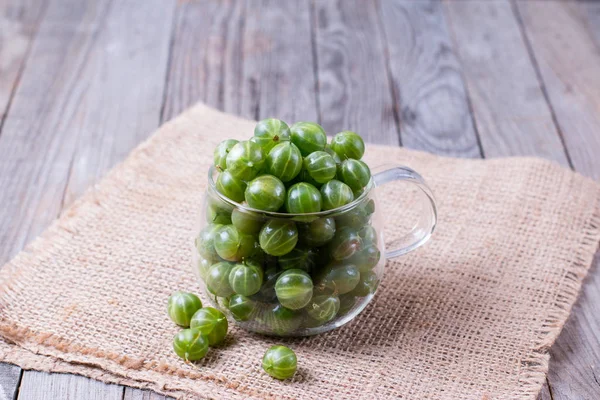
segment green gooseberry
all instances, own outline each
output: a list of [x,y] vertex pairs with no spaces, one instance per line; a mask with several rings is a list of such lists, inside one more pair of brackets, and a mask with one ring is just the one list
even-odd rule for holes
[[374,294],[379,284],[379,279],[376,274],[372,271],[361,273],[361,277],[357,285],[349,294],[359,297],[365,297],[371,294]]
[[301,182],[295,184],[289,188],[285,202],[285,207],[288,213],[298,214],[313,213],[321,211],[321,195],[318,189],[309,183]]
[[369,199],[363,206],[365,211],[367,215],[372,215],[375,211],[375,202],[373,199]]
[[335,219],[331,217],[322,217],[307,223],[298,224],[298,229],[300,240],[305,244],[312,247],[317,247],[322,246],[329,242],[334,237],[336,230],[336,226]]
[[176,291],[168,298],[168,313],[171,320],[180,326],[189,327],[191,318],[198,309],[202,308],[201,300],[194,294],[180,291]]
[[262,322],[270,331],[279,335],[284,335],[292,333],[302,325],[303,320],[303,316],[301,312],[297,310],[292,310],[285,307],[280,304],[276,304],[273,308],[264,313],[262,317]]
[[281,272],[277,271],[276,267],[268,267],[264,272],[263,284],[260,289],[258,293],[250,297],[253,300],[264,303],[274,303],[277,299],[275,289],[275,285],[278,278],[281,274]]
[[350,131],[342,131],[334,136],[330,145],[331,149],[335,151],[339,156],[343,160],[352,158],[357,160],[361,159],[364,154],[365,148],[364,142],[361,136],[354,132]]
[[350,203],[355,199],[351,188],[343,182],[333,179],[322,186],[320,190],[322,198],[322,210],[331,210]]
[[367,215],[363,208],[359,207],[355,207],[352,209],[341,213],[336,216],[336,226],[341,227],[348,227],[356,229],[360,229],[368,223],[369,219],[369,215]]
[[199,255],[198,255],[196,263],[193,269],[193,271],[195,274],[197,278],[204,280],[206,279],[206,275],[208,271],[208,269],[212,266],[212,262],[203,257]]
[[244,181],[248,181],[254,179],[262,169],[264,162],[264,157],[262,149],[259,145],[251,141],[243,141],[234,145],[229,152],[226,159],[227,169],[234,177]]
[[[252,262],[262,266],[266,264],[268,255],[264,252],[260,246],[259,242],[255,240],[254,244],[254,248],[252,252],[249,256],[244,259],[245,262]],[[255,238],[256,240],[256,236],[254,236]]]
[[324,149],[327,143],[327,138],[325,132],[321,126],[312,122],[297,122],[290,128],[291,134],[291,140],[298,148],[304,157],[308,156],[312,152],[325,150]]
[[231,211],[226,210],[224,207],[220,207],[215,204],[209,204],[206,208],[206,219],[208,223],[221,224],[226,225],[231,223]]
[[371,244],[371,245],[366,246],[361,250],[357,252],[351,257],[347,260],[352,263],[358,267],[361,273],[371,271],[379,263],[381,256],[380,252],[376,245]]
[[238,231],[247,234],[253,235],[258,234],[263,224],[264,220],[260,215],[250,212],[243,211],[236,209],[234,209],[231,215],[231,221]]
[[180,357],[186,361],[196,361],[202,359],[207,354],[209,346],[208,338],[198,329],[184,329],[176,334],[173,339],[173,348],[175,353]]
[[332,263],[325,268],[321,273],[317,281],[317,288],[325,293],[332,292],[339,295],[351,292],[358,284],[360,279],[360,273],[358,269],[355,265],[343,263]]
[[226,170],[219,174],[216,183],[216,187],[219,192],[224,195],[228,198],[236,202],[240,202],[244,201],[244,194],[247,186],[246,182],[242,181],[241,179],[235,178],[231,172]]
[[356,230],[346,227],[338,229],[335,236],[329,244],[329,251],[332,258],[336,260],[343,260],[348,259],[354,255],[354,254],[362,249],[362,239]]
[[315,151],[304,158],[303,166],[309,175],[317,182],[323,184],[331,180],[336,176],[337,168],[334,158],[325,151]]
[[246,257],[252,255],[255,249],[255,244],[256,240],[253,236],[239,232],[233,225],[225,225],[215,232],[214,242],[214,246],[217,253],[221,258],[230,261],[239,261]]
[[283,271],[277,280],[275,287],[277,298],[284,307],[294,310],[300,309],[306,306],[309,302],[312,296],[313,288],[313,283],[311,277],[304,271],[297,269]]
[[224,297],[228,297],[234,293],[234,292],[229,283],[229,277],[231,270],[235,264],[227,261],[222,261],[211,266],[206,275],[205,282],[208,290],[216,296]]
[[206,307],[197,311],[192,318],[190,324],[191,328],[198,328],[206,337],[210,346],[217,345],[224,341],[228,328],[228,322],[226,316],[220,311],[212,307]]
[[255,301],[251,299],[246,296],[239,294],[235,294],[230,297],[228,308],[234,318],[238,321],[247,321],[251,319],[255,313],[257,307]]
[[238,143],[238,140],[232,139],[226,139],[218,144],[214,151],[213,156],[214,164],[216,168],[220,171],[226,170],[227,166],[226,161],[228,154],[233,147]]
[[374,227],[370,225],[364,225],[358,232],[359,235],[362,239],[364,245],[369,245],[371,244],[376,245],[378,240],[377,233]]
[[261,147],[266,155],[275,146],[283,142],[290,140],[291,133],[288,125],[284,121],[273,118],[265,119],[258,122],[254,130],[254,137],[250,140],[261,146]]
[[290,349],[284,346],[276,345],[268,349],[263,358],[262,363],[262,367],[265,372],[274,378],[282,380],[292,377],[296,371],[297,367],[297,359],[295,353]]
[[371,178],[370,170],[367,164],[362,161],[353,159],[347,159],[341,164],[340,171],[340,178],[345,183],[354,191],[360,191],[366,187]]
[[310,302],[306,307],[306,312],[311,319],[318,321],[319,325],[329,322],[337,315],[340,307],[340,301],[336,293],[331,295],[319,295],[313,296]]
[[296,246],[298,239],[298,232],[295,223],[291,221],[279,219],[271,219],[263,225],[259,235],[259,239],[260,245],[264,252],[270,255],[277,256],[282,256],[288,253]]
[[324,151],[328,153],[328,154],[332,156],[336,164],[336,166],[341,164],[342,161],[338,154],[333,150],[329,144],[325,146]]
[[261,175],[248,183],[245,193],[245,198],[248,206],[260,210],[272,212],[278,211],[284,203],[285,199],[286,191],[284,184],[277,177],[270,175]]
[[278,178],[283,182],[288,182],[294,179],[300,172],[302,168],[302,156],[299,149],[292,142],[285,142],[277,145],[271,149],[266,158],[266,172]]
[[236,264],[231,270],[229,277],[229,282],[231,287],[235,293],[247,296],[253,295],[259,291],[262,285],[263,277],[263,272],[259,265],[248,261],[243,264]]
[[195,244],[199,254],[205,258],[211,261],[215,261],[219,259],[219,257],[214,246],[214,239],[217,231],[223,227],[223,225],[217,224],[209,224],[202,229],[198,236],[195,240]]
[[298,183],[302,182],[310,184],[317,188],[319,188],[323,186],[324,185],[314,180],[307,171],[303,167],[300,172],[297,176],[293,181],[293,183]]
[[302,270],[310,274],[315,265],[315,251],[310,248],[299,248],[297,247],[288,253],[282,256],[278,257],[278,264],[282,270],[297,269]]
[[341,295],[338,296],[340,301],[340,307],[338,313],[338,317],[341,317],[345,315],[351,310],[353,309],[355,305],[357,300],[356,296],[354,296],[351,291],[350,293],[345,294]]

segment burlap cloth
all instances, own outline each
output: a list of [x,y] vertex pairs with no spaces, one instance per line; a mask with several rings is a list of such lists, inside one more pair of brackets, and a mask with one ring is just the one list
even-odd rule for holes
[[[399,148],[368,146],[368,163],[397,162],[418,169],[433,187],[439,204],[439,224],[431,242],[417,251],[388,263],[379,293],[363,313],[342,329],[311,338],[288,340],[260,337],[232,327],[226,345],[210,351],[197,370],[186,365],[171,351],[171,340],[177,329],[166,316],[166,297],[176,289],[199,291],[190,271],[190,248],[213,147],[225,137],[244,138],[251,136],[254,123],[198,105],[170,122],[134,152],[0,272],[0,333],[7,342],[0,344],[0,358],[25,368],[76,373],[104,381],[146,388],[174,396],[238,399],[286,398],[321,399],[337,398],[352,399],[400,398],[493,399],[534,398],[541,387],[548,365],[548,351],[566,320],[600,239],[600,185],[548,162],[535,159],[464,160],[445,158]],[[282,382],[270,378],[261,370],[260,361],[266,348],[277,341],[289,344],[299,356],[299,370],[293,379]],[[412,210],[397,206],[401,200],[394,186],[381,193],[389,237],[398,236]]]

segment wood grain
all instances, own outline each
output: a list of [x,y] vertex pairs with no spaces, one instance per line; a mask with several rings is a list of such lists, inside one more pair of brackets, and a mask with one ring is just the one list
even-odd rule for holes
[[441,3],[433,0],[416,2],[408,0],[400,1],[381,1],[381,18],[388,46],[390,70],[395,96],[400,112],[400,127],[402,144],[407,147],[428,151],[439,154],[466,157],[477,157],[481,156],[461,72],[461,67],[452,49],[452,41],[448,32]]
[[172,398],[166,397],[151,391],[146,390],[142,390],[126,387],[123,396],[123,400],[167,400]]
[[591,35],[594,40],[596,44],[597,48],[600,48],[600,2],[596,1],[588,1],[590,2],[585,2],[578,5],[579,11],[584,21],[586,28],[590,31]]
[[168,86],[165,96],[166,101],[162,120],[168,120],[196,102],[202,101],[221,110],[237,114],[241,113],[243,50],[244,13],[245,7],[243,1],[197,0],[188,2],[180,2],[177,7],[168,79]]
[[[0,178],[4,189],[0,194],[3,206],[0,212],[1,241],[0,248],[0,262],[4,263],[51,222],[64,206],[102,175],[107,168],[126,155],[129,150],[158,125],[165,77],[171,18],[168,3],[158,0],[145,3],[149,6],[140,9],[132,2],[122,2],[116,5],[108,1],[82,2],[51,1],[40,26],[0,136]],[[72,388],[68,375],[49,375],[43,382],[50,381],[61,393],[45,388],[48,397],[60,398]],[[3,387],[5,393],[15,393],[16,380],[11,387]],[[23,384],[28,383],[30,372],[24,372]],[[124,86],[131,87],[130,92],[123,93]],[[103,386],[97,382],[94,387]]]
[[[270,117],[276,117],[291,123],[303,120],[318,121],[316,101],[316,85],[311,37],[311,14],[309,2],[283,2],[275,0],[254,1],[247,0],[246,9],[243,54],[243,90],[241,115],[251,118],[260,119]],[[289,28],[293,26],[293,34]]]
[[378,23],[377,9],[374,2],[357,0],[343,1],[315,1],[315,33],[319,103],[321,122],[326,131],[331,134],[344,130],[354,130],[370,142],[398,145],[399,141],[391,84],[386,63],[382,33]]
[[[574,167],[578,172],[600,180],[600,112],[600,51],[597,26],[592,21],[599,21],[594,6],[586,3],[550,3],[542,5],[536,2],[517,2],[514,10],[520,18],[538,64],[540,73]],[[600,398],[600,319],[600,256],[598,255],[583,286],[583,290],[560,336],[551,350],[551,360],[548,379],[554,399]]]
[[[45,13],[46,1],[26,0],[0,0],[0,133],[17,87],[34,37],[37,32],[40,18]],[[7,364],[0,364],[0,398],[13,398],[21,376],[21,369],[15,366]],[[0,266],[6,258],[2,253],[0,244]]]
[[[19,400],[26,400],[54,399],[69,400],[121,400],[123,397],[123,387],[116,385],[110,385],[80,376],[64,374],[50,374],[42,372],[29,371],[23,377],[19,393]],[[60,380],[55,378],[60,376]]]
[[[84,191],[98,181],[111,168],[126,157],[132,149],[149,136],[160,124],[160,114],[163,101],[171,32],[175,7],[175,0],[145,0],[143,8],[133,1],[119,2],[114,4],[95,40],[94,46],[89,53],[80,78],[85,84],[85,93],[78,99],[79,103],[74,111],[78,116],[75,129],[79,131],[77,145],[71,167],[63,202],[66,206],[82,195]],[[135,21],[130,20],[135,14]]]
[[600,147],[600,85],[600,52],[581,16],[578,3],[524,1],[517,3],[517,8],[524,25],[525,31],[538,65],[553,110],[564,138],[566,147],[576,171],[600,181],[600,158],[598,154]]
[[444,5],[455,40],[455,45],[460,57],[472,104],[478,132],[486,157],[511,156],[538,156],[556,161],[564,166],[570,166],[551,112],[530,57],[517,20],[509,2],[489,1],[457,2],[445,1]]
[[32,40],[36,33],[40,17],[44,13],[46,5],[45,1],[27,0],[0,0],[0,129],[5,116],[26,61]]

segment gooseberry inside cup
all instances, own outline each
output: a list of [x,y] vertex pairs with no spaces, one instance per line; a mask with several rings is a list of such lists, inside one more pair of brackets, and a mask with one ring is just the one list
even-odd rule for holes
[[[208,184],[202,205],[200,222],[196,225],[192,262],[193,270],[200,281],[206,298],[240,327],[253,332],[278,336],[308,336],[328,331],[346,324],[358,315],[373,298],[383,279],[386,260],[412,251],[426,242],[435,228],[437,217],[435,202],[430,189],[416,172],[406,167],[394,166],[385,168],[371,177],[362,191],[353,201],[343,203],[344,194],[336,193],[336,182],[320,192],[333,193],[327,203],[343,205],[328,210],[308,213],[294,213],[260,210],[230,199],[218,190],[217,179],[219,171],[213,166],[208,172]],[[396,239],[391,250],[386,248],[383,232],[384,223],[394,224],[383,212],[377,198],[377,188],[389,182],[413,185],[421,197],[412,213],[417,215],[417,220],[406,234]],[[281,201],[274,197],[270,202]]]

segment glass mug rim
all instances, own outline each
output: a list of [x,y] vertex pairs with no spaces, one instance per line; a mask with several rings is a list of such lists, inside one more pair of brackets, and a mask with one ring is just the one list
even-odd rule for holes
[[214,179],[215,173],[219,170],[213,165],[209,167],[208,176],[208,181],[210,189],[223,201],[234,207],[249,213],[259,213],[269,217],[278,218],[316,217],[325,217],[338,214],[352,209],[361,203],[369,194],[375,185],[372,175],[360,196],[356,198],[351,202],[335,209],[309,213],[287,213],[266,211],[250,207],[237,202],[224,195],[216,188],[216,184]]

